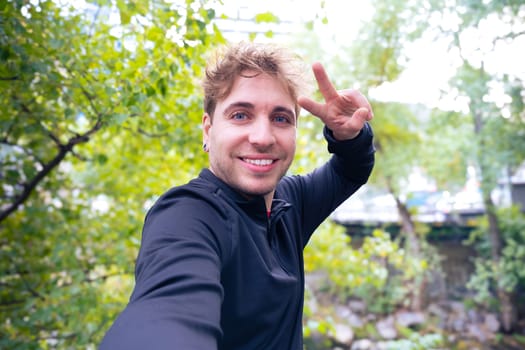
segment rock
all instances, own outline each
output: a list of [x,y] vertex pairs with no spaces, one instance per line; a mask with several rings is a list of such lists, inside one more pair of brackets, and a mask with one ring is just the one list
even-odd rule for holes
[[396,323],[404,327],[412,327],[421,325],[425,323],[426,319],[425,315],[421,312],[400,311],[396,315]]
[[367,339],[362,339],[354,342],[353,343],[351,347],[351,350],[374,350],[375,348],[374,344],[371,340]]
[[481,313],[473,309],[469,309],[467,312],[467,317],[469,322],[476,323],[481,323],[483,320]]
[[376,328],[380,336],[384,339],[391,340],[391,339],[395,339],[397,336],[397,331],[395,328],[394,316],[389,316],[386,318],[381,320],[376,323]]
[[461,302],[453,301],[449,303],[449,307],[450,306],[452,312],[456,314],[460,315],[463,317],[465,317],[465,308],[463,303]]
[[334,328],[335,328],[335,333],[334,338],[337,342],[341,344],[349,345],[353,342],[354,334],[352,328],[344,324],[336,324]]
[[334,309],[334,310],[336,314],[339,318],[346,319],[352,312],[349,308],[341,305],[336,305]]
[[338,317],[343,320],[347,323],[353,328],[358,328],[363,327],[365,322],[355,313],[349,308],[341,305],[337,305],[335,308],[335,312]]
[[363,327],[365,323],[364,322],[359,316],[354,313],[350,313],[346,320],[351,327],[356,328],[361,328]]
[[434,303],[428,306],[427,312],[430,314],[437,316],[441,319],[446,319],[447,315],[447,312],[440,306]]
[[487,340],[487,337],[484,331],[479,326],[479,325],[474,323],[475,324],[468,324],[466,328],[467,334],[470,337],[479,341],[483,343]]
[[367,323],[373,323],[378,319],[378,315],[370,313],[363,317],[364,322]]
[[500,327],[500,323],[496,315],[492,314],[488,313],[490,314],[486,314],[485,317],[484,324],[488,331],[495,333],[499,331]]
[[450,309],[450,313],[448,316],[448,326],[452,331],[457,332],[462,332],[466,330],[467,322],[467,315],[463,304],[459,302],[454,301],[449,303]]
[[464,331],[466,327],[466,325],[464,319],[455,317],[450,321],[450,329],[455,332],[457,332],[459,333]]
[[354,312],[361,315],[365,313],[367,308],[366,304],[364,301],[358,300],[350,300],[348,303],[348,307]]
[[438,322],[438,326],[443,329],[447,328],[447,321],[448,315],[446,311],[440,306],[437,304],[433,303],[428,306],[427,313],[430,317],[435,316],[433,317],[437,317]]

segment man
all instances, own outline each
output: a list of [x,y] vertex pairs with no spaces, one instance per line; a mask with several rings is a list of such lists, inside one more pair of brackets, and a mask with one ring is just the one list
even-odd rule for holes
[[[171,189],[159,199],[146,216],[136,270],[136,285],[128,305],[104,338],[100,349],[182,349],[209,350],[265,349],[302,350],[302,316],[304,288],[303,249],[314,231],[333,210],[366,182],[373,166],[374,156],[371,130],[367,122],[372,118],[371,108],[365,97],[353,90],[336,91],[319,63],[313,64],[313,72],[325,102],[320,104],[306,97],[298,97],[303,85],[301,75],[296,72],[293,57],[284,50],[270,45],[243,43],[230,47],[206,70],[204,113],[202,122],[204,150],[209,153],[209,169],[204,169],[197,178],[185,185]],[[285,176],[294,156],[298,117],[301,106],[325,123],[324,134],[332,157],[325,165],[305,176]]]

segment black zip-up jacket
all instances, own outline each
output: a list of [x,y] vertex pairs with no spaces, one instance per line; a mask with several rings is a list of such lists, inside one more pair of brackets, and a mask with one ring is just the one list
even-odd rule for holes
[[141,246],[136,265],[136,285],[128,305],[105,336],[100,349],[145,350],[179,349],[184,350],[302,350],[302,319],[304,288],[303,250],[311,235],[333,210],[367,181],[374,163],[374,152],[371,129],[367,123],[359,136],[352,140],[337,142],[328,129],[324,131],[330,153],[335,153],[326,164],[305,176],[286,176],[277,184],[270,217],[268,218],[263,197],[247,200],[205,168],[197,178],[182,186],[169,190],[155,203],[146,216]]

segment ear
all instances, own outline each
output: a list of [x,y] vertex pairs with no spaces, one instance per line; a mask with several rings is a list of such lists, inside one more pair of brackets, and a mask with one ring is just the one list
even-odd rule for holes
[[203,143],[208,143],[209,136],[209,132],[212,125],[212,122],[211,118],[208,113],[205,113],[202,118],[202,122],[203,138]]

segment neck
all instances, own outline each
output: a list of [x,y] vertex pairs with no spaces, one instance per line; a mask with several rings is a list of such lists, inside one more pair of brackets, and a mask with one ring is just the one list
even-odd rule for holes
[[272,191],[272,192],[265,195],[264,198],[267,212],[269,212],[271,211],[272,203],[274,195],[274,191]]

